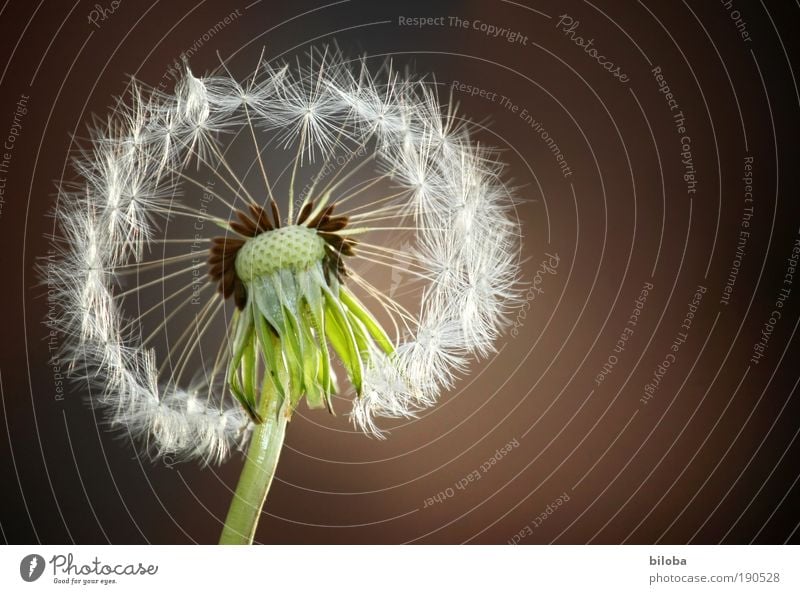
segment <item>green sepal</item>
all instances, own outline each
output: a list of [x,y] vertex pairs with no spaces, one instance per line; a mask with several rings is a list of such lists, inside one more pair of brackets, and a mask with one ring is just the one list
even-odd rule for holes
[[363,386],[363,367],[358,345],[347,317],[339,302],[335,299],[329,289],[324,288],[326,317],[325,322],[326,335],[342,361],[359,396]]
[[305,301],[298,277],[303,274],[300,270],[293,274],[286,270],[281,270],[279,274],[282,300],[287,321],[287,326],[291,325],[295,331],[291,337],[298,358],[300,375],[302,376],[298,391],[298,401],[304,392],[311,407],[319,407],[323,405],[320,385],[317,382],[319,347],[313,337],[310,326],[311,322],[307,312],[308,308]]
[[298,285],[305,302],[305,313],[308,317],[313,332],[316,337],[320,355],[317,375],[325,400],[325,404],[332,413],[331,393],[335,390],[331,366],[330,355],[325,337],[325,316],[324,299],[318,286],[313,284],[311,273],[303,270],[297,277]]
[[369,339],[367,336],[365,329],[356,316],[351,313],[347,308],[343,308],[354,337],[362,362],[368,360],[370,352],[369,351]]
[[292,410],[296,407],[303,394],[303,369],[304,347],[300,321],[297,315],[297,291],[291,274],[286,271],[282,270],[270,276],[278,293],[285,332],[281,334],[281,339],[288,348],[284,350],[287,368],[290,377],[289,382]]
[[279,281],[279,277],[270,275],[271,276],[261,279],[257,286],[252,288],[252,294],[258,309],[261,314],[275,330],[279,337],[282,337],[286,332],[280,297],[278,290],[275,285],[275,281]]
[[[253,421],[259,424],[263,421],[257,411],[257,404],[255,392],[252,385],[247,390],[247,385],[242,386],[239,374],[242,367],[247,368],[248,364],[252,362],[253,320],[252,312],[246,309],[240,314],[237,310],[231,323],[235,326],[231,360],[228,369],[228,383],[232,393],[242,405]],[[242,366],[242,361],[246,358],[247,362]],[[252,351],[249,355],[247,350]]]
[[258,309],[257,318],[259,312],[275,330],[282,345],[286,345],[287,349],[279,349],[286,358],[285,366],[289,376],[288,391],[293,408],[302,393],[301,378],[296,362],[301,359],[300,348],[297,342],[296,331],[291,322],[291,315],[287,315],[287,311],[284,305],[284,292],[279,274],[274,273],[262,279],[252,291]]
[[280,350],[279,340],[273,333],[268,324],[267,320],[257,312],[254,312],[255,318],[255,326],[265,367],[264,380],[269,380],[276,390],[281,400],[286,399],[286,387],[281,379],[284,375],[283,362],[279,354]]
[[307,401],[310,408],[320,408],[326,406],[322,383],[318,381],[320,361],[320,348],[313,336],[309,324],[311,321],[310,316],[303,315],[301,327],[304,345],[303,356],[303,377]]
[[250,332],[243,353],[241,365],[242,387],[243,391],[250,401],[255,405],[256,386],[258,382],[257,377],[258,368],[256,362],[255,336],[253,332]]
[[380,324],[360,302],[343,287],[339,288],[339,297],[349,312],[353,314],[364,326],[372,337],[387,355],[393,354],[394,350],[394,346],[391,340]]

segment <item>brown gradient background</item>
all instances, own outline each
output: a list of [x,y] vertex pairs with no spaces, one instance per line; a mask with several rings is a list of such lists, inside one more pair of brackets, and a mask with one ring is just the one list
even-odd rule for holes
[[[520,200],[525,280],[531,284],[546,253],[559,255],[557,273],[544,275],[528,310],[513,313],[520,335],[501,339],[497,355],[473,365],[471,374],[420,420],[397,424],[386,442],[354,433],[346,417],[302,409],[289,428],[287,442],[257,539],[269,543],[504,543],[518,536],[522,543],[778,543],[798,541],[798,343],[799,277],[758,366],[748,361],[772,308],[799,228],[796,136],[800,101],[793,69],[799,44],[794,30],[800,11],[795,2],[734,2],[753,41],[744,42],[721,2],[534,2],[402,2],[272,3],[124,1],[96,27],[87,21],[94,3],[8,1],[0,9],[0,137],[5,138],[21,93],[31,96],[9,170],[0,220],[2,248],[2,410],[0,526],[8,543],[214,543],[242,461],[238,456],[217,470],[139,459],[127,437],[100,429],[79,385],[59,402],[48,357],[45,287],[37,286],[34,265],[47,251],[54,182],[63,176],[73,134],[82,134],[91,114],[105,114],[131,73],[156,86],[170,62],[234,9],[243,15],[203,44],[190,59],[196,74],[218,66],[217,51],[246,71],[264,47],[271,58],[335,40],[347,54],[394,55],[395,63],[433,74],[445,92],[454,79],[504,95],[543,124],[575,172],[565,179],[542,137],[500,103],[455,92],[463,113],[488,126],[481,140],[503,148]],[[695,195],[687,195],[678,137],[649,69],[660,64],[685,116],[698,183]],[[670,347],[697,284],[708,288],[686,342],[651,403],[640,404],[643,387]],[[735,254],[743,201],[743,157],[754,157],[754,218],[730,305],[719,302]],[[400,16],[457,16],[513,29],[528,37],[526,46],[471,29],[397,26]],[[642,317],[612,373],[598,388],[593,381],[622,331],[643,282],[654,284]],[[621,85],[554,26],[563,12],[580,21],[579,32],[627,73],[630,81]],[[513,439],[520,444],[463,491],[454,487]],[[570,498],[535,528],[531,522],[564,492]],[[453,496],[426,508],[425,501],[450,488]]]

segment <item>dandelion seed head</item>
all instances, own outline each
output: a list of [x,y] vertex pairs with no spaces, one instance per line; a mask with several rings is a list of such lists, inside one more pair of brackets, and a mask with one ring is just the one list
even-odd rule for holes
[[[94,124],[75,160],[76,188],[60,188],[57,295],[63,314],[57,325],[68,338],[64,353],[74,371],[92,384],[95,404],[106,412],[110,426],[122,428],[141,441],[150,455],[218,463],[246,445],[253,427],[262,421],[264,398],[279,398],[289,415],[303,397],[311,407],[333,408],[332,395],[340,389],[333,360],[339,360],[353,393],[352,421],[367,433],[383,437],[380,418],[415,418],[467,372],[471,359],[491,354],[508,312],[518,298],[518,237],[510,193],[502,181],[503,167],[495,153],[472,142],[472,126],[439,98],[432,83],[399,74],[390,62],[373,71],[367,58],[347,61],[338,50],[325,48],[311,51],[305,59],[276,65],[261,59],[254,72],[238,81],[226,71],[201,77],[186,65],[171,94],[134,81],[108,121]],[[419,298],[416,306],[377,289],[361,271],[371,268],[392,270],[408,278],[401,290]],[[227,153],[235,139],[251,142],[249,170]],[[276,176],[271,162],[284,157],[285,173]]]

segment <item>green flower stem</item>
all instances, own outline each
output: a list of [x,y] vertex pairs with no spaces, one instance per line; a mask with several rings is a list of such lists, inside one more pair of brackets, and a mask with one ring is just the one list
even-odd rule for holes
[[252,544],[257,526],[275,471],[284,440],[287,421],[286,411],[280,405],[282,399],[277,394],[271,382],[266,382],[270,387],[262,394],[260,410],[263,422],[255,428],[240,477],[226,519],[220,539],[219,544]]

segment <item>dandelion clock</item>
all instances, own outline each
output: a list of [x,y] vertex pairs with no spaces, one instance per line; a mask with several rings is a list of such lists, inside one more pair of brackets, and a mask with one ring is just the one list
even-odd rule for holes
[[[299,403],[333,412],[348,397],[353,424],[375,438],[386,437],[381,419],[410,418],[429,406],[478,360],[490,354],[517,295],[519,235],[497,153],[475,141],[473,127],[439,97],[432,82],[398,73],[389,62],[374,70],[368,60],[345,60],[338,52],[322,49],[286,65],[260,61],[253,73],[237,79],[223,67],[212,76],[197,76],[186,63],[171,92],[148,88],[135,80],[107,117],[95,120],[75,159],[75,177],[61,184],[56,214],[61,228],[57,238],[60,329],[68,337],[65,355],[74,376],[91,382],[93,404],[101,409],[110,426],[134,437],[148,455],[219,465],[241,450],[245,461],[219,542],[250,544],[275,471],[289,421]],[[366,270],[398,270],[404,280],[399,291],[390,292],[370,280]]]

